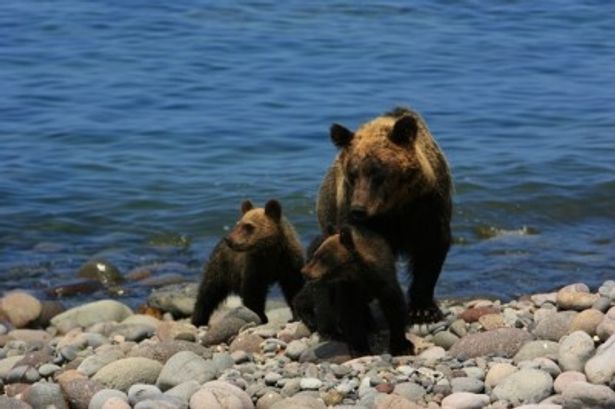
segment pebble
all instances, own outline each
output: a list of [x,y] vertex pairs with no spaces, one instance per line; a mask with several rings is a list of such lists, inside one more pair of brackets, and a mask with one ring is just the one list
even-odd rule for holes
[[111,321],[120,322],[132,314],[132,310],[124,304],[114,300],[100,300],[72,308],[56,316],[51,319],[51,324],[60,330],[60,332],[65,333],[76,327],[88,327],[97,323]]
[[539,322],[533,332],[537,337],[543,340],[549,340],[557,342],[565,335],[568,334],[570,326],[578,312],[575,311],[562,311],[547,316]]
[[416,402],[421,400],[425,396],[426,392],[424,387],[413,382],[403,382],[395,385],[393,392],[394,393],[403,397],[410,401]]
[[263,342],[264,338],[254,333],[242,332],[232,341],[229,347],[229,350],[231,353],[239,351],[243,351],[247,353],[258,353],[262,351],[260,346]]
[[599,338],[604,341],[606,340],[615,333],[615,307],[611,307],[608,311],[602,320],[596,328],[596,333]]
[[217,371],[215,365],[212,360],[206,360],[191,351],[181,351],[172,356],[161,369],[155,383],[161,390],[165,391],[182,383],[191,380],[195,380],[200,383],[209,381],[215,378]]
[[138,401],[139,402],[143,400],[155,398],[163,394],[160,389],[153,385],[143,384],[133,384],[128,390],[128,400],[131,405],[135,405]]
[[469,334],[458,341],[449,351],[449,355],[460,360],[494,354],[499,354],[505,356],[512,356],[520,349],[522,345],[529,341],[534,337],[526,331],[515,328],[502,328],[474,334]]
[[35,409],[51,407],[55,409],[68,409],[68,405],[63,396],[60,386],[56,384],[44,382],[39,382],[34,384],[23,393],[23,400],[31,405]]
[[178,385],[164,392],[164,395],[174,397],[186,403],[188,403],[192,395],[199,389],[201,385],[195,380],[189,380]]
[[321,380],[317,378],[302,378],[300,381],[300,388],[303,390],[318,390],[322,385],[323,384]]
[[563,406],[567,409],[611,409],[615,407],[615,392],[607,386],[603,385],[598,385],[582,382],[571,382],[562,393]]
[[285,354],[292,360],[298,360],[304,352],[308,349],[308,345],[304,342],[300,340],[293,340],[287,345]]
[[446,350],[450,349],[460,338],[460,337],[447,330],[445,331],[441,331],[433,336],[433,341],[435,345],[443,348]]
[[0,300],[0,309],[15,328],[22,328],[26,326],[31,322],[37,319],[41,313],[42,309],[42,304],[38,299],[27,293],[22,291],[14,291],[4,295]]
[[552,378],[548,373],[534,369],[522,369],[505,378],[502,382],[493,389],[493,396],[498,399],[508,401],[516,405],[539,402],[548,397],[551,393],[553,382]]
[[442,400],[442,409],[481,409],[489,404],[490,400],[488,395],[465,392],[458,392],[449,395]]
[[127,402],[122,399],[118,397],[111,397],[102,404],[101,409],[130,409],[131,407]]
[[596,331],[597,327],[604,318],[604,313],[596,309],[591,308],[583,311],[577,314],[570,323],[568,328],[568,332],[583,331],[592,336],[596,335]]
[[162,369],[162,365],[157,361],[145,358],[125,358],[113,362],[100,369],[91,379],[109,388],[116,389],[123,391],[127,391],[130,386],[139,383],[154,384]]
[[22,401],[18,399],[12,398],[5,396],[0,396],[0,408],[5,409],[32,409],[32,406],[27,403]]
[[215,320],[212,318],[210,321],[210,326],[203,339],[203,344],[207,346],[219,344],[223,342],[227,342],[230,338],[238,334],[239,330],[250,323],[256,324],[260,324],[260,319],[255,313],[248,309],[240,306],[224,313],[220,318]]
[[615,335],[612,335],[605,343],[598,347],[593,357],[588,360],[585,365],[585,374],[587,375],[587,379],[592,383],[610,383],[614,380],[615,370]]
[[560,367],[565,371],[583,371],[585,364],[594,353],[594,341],[585,331],[576,331],[567,336],[563,337],[559,343],[558,360]]
[[227,382],[219,381],[211,381],[202,385],[200,389],[193,394],[190,400],[190,409],[207,409],[218,408],[247,409],[253,409],[254,406],[250,397],[246,392],[235,386]]
[[475,378],[469,377],[458,377],[451,379],[450,383],[453,393],[458,392],[464,392],[479,393],[484,390],[484,383],[480,380]]
[[554,380],[554,388],[555,392],[559,394],[563,393],[563,391],[567,389],[569,385],[573,382],[587,382],[586,376],[581,372],[571,371],[567,371],[562,373]]
[[589,288],[584,284],[580,283],[567,286],[561,289],[557,293],[557,300],[556,298],[557,305],[560,309],[569,310],[575,310],[579,311],[591,308],[594,303],[600,298],[599,294],[593,294],[589,292]]
[[559,348],[559,344],[556,342],[544,340],[537,340],[535,341],[531,341],[523,345],[523,346],[513,358],[513,362],[518,363],[522,361],[531,360],[538,357],[547,357],[557,359]]
[[496,386],[504,379],[519,370],[517,367],[508,363],[496,363],[491,366],[488,372],[485,379],[485,385],[487,389],[491,389]]

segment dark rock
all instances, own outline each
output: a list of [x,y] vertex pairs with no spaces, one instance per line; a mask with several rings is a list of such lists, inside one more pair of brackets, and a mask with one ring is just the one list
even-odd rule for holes
[[253,323],[260,324],[260,319],[254,312],[244,307],[238,307],[227,312],[218,320],[212,323],[203,340],[203,344],[207,346],[229,341],[229,339],[237,334],[239,330],[249,323]]
[[346,344],[341,342],[333,341],[325,341],[311,347],[304,351],[299,360],[301,362],[312,362],[316,363],[323,362],[329,362],[341,364],[351,359],[350,353]]

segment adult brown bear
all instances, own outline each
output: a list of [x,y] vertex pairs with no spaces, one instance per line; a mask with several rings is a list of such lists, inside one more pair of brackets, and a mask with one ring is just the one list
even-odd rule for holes
[[373,230],[385,237],[396,254],[402,253],[410,256],[409,271],[413,278],[408,291],[410,318],[413,323],[436,321],[442,318],[442,314],[434,300],[434,289],[451,243],[452,184],[450,171],[445,157],[419,114],[406,108],[397,108],[392,111],[365,123],[355,133],[338,124],[331,125],[331,140],[340,151],[322,182],[317,203],[317,211],[319,222],[323,231],[332,224],[338,228],[347,223],[363,226]]

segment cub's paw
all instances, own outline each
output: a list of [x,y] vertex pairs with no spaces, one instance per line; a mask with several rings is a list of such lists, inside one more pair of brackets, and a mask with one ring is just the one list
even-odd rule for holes
[[426,306],[424,305],[418,306],[411,303],[409,307],[409,322],[412,326],[412,324],[418,324],[438,322],[444,319],[444,315],[439,308],[435,303],[436,302],[432,302]]
[[415,353],[414,344],[410,341],[404,338],[403,340],[399,340],[395,342],[392,341],[389,348],[391,355],[395,356],[410,355],[414,355]]

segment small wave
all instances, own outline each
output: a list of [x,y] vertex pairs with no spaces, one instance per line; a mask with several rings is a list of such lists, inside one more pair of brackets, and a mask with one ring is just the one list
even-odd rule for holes
[[490,226],[481,225],[473,228],[474,234],[480,239],[491,239],[496,237],[507,236],[522,236],[535,235],[539,234],[538,229],[528,226],[523,226],[519,228],[515,229],[507,229]]

